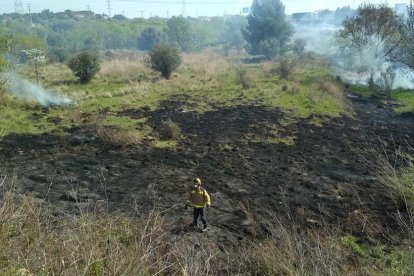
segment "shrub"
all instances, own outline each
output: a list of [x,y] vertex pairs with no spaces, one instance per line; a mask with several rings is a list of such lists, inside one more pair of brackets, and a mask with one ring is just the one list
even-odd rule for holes
[[301,56],[304,52],[306,44],[306,41],[302,39],[295,39],[293,43],[292,50],[295,55]]
[[275,69],[275,71],[281,78],[285,79],[289,79],[293,73],[295,69],[296,65],[296,60],[290,57],[285,56],[280,58],[277,61],[277,65]]
[[139,144],[142,140],[143,139],[142,134],[135,130],[130,130],[115,128],[101,127],[97,129],[97,134],[100,139],[104,142],[108,144],[115,145],[113,146],[126,147],[132,145]]
[[163,44],[158,44],[150,51],[149,56],[149,67],[154,70],[160,72],[165,79],[169,79],[173,71],[177,69],[181,63],[181,58],[177,49],[173,47]]
[[182,131],[178,124],[176,123],[171,120],[168,120],[163,123],[161,131],[161,139],[166,140],[176,140],[180,139],[182,132]]
[[88,83],[93,77],[100,69],[100,62],[98,56],[85,52],[83,52],[70,59],[68,62],[68,66],[73,72],[75,76],[77,76],[82,84]]
[[384,91],[389,98],[393,97],[392,96],[392,90],[394,82],[395,82],[396,74],[395,70],[391,67],[388,67],[388,68],[381,72],[379,82],[380,86]]
[[253,87],[254,87],[254,80],[250,74],[249,75],[247,71],[245,68],[241,67],[240,67],[236,69],[236,74],[238,83],[242,85],[243,89],[249,89]]

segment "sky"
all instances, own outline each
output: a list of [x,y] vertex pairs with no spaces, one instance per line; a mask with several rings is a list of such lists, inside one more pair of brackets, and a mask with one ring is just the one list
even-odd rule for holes
[[[21,1],[25,13],[27,13],[29,4],[32,12],[40,12],[46,8],[54,12],[68,10],[88,10],[88,8],[94,12],[100,14],[104,13],[108,15],[108,2],[110,3],[111,11],[111,15],[122,14],[130,18],[141,17],[142,15],[146,18],[153,16],[170,17],[176,15],[180,15],[184,12],[189,16],[221,16],[227,14],[238,14],[242,11],[244,7],[250,7],[253,0],[185,0],[185,5],[183,5],[183,0],[0,0],[0,13],[9,13],[15,11],[15,1]],[[352,0],[331,0],[327,1],[315,0],[282,0],[286,8],[288,14],[299,12],[315,11],[323,9],[329,9],[333,10],[338,7],[347,6],[355,7],[360,3],[366,1]],[[387,2],[391,7],[398,3],[409,3],[409,0],[388,0]],[[371,0],[372,3],[383,3],[383,0]]]

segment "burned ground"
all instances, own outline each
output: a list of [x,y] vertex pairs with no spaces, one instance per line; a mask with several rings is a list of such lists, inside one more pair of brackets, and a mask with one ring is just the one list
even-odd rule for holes
[[[314,225],[324,222],[339,224],[357,234],[367,230],[376,235],[395,227],[392,215],[400,208],[376,178],[375,162],[379,154],[387,153],[391,160],[396,150],[410,151],[410,140],[414,133],[414,122],[410,116],[398,116],[393,113],[390,104],[384,104],[378,99],[351,98],[351,104],[355,113],[354,117],[322,118],[322,126],[311,124],[309,119],[286,123],[288,119],[281,111],[260,106],[245,106],[227,107],[203,113],[187,112],[180,107],[185,104],[186,99],[177,98],[164,102],[158,110],[124,110],[121,115],[133,118],[146,118],[156,133],[164,120],[172,120],[181,127],[184,137],[175,149],[152,148],[147,140],[140,145],[124,147],[114,146],[100,141],[93,126],[70,129],[67,136],[61,137],[50,135],[9,135],[4,137],[1,144],[0,161],[5,171],[16,176],[22,192],[32,192],[36,197],[50,201],[66,210],[77,212],[82,208],[99,203],[113,211],[125,213],[146,212],[155,209],[161,211],[171,223],[174,233],[180,234],[182,226],[190,222],[190,213],[182,209],[193,176],[200,176],[212,196],[213,206],[209,214],[212,227],[210,234],[223,244],[232,244],[244,238],[250,230],[242,206],[248,206],[253,210],[268,210],[293,217],[302,223]],[[294,143],[271,143],[265,139],[273,135],[276,125],[279,138],[292,138]],[[363,225],[368,219],[377,223],[373,226]]]

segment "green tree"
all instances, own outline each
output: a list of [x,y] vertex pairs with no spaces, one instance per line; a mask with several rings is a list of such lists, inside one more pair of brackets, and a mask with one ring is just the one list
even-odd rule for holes
[[245,17],[241,16],[234,16],[229,18],[226,22],[226,28],[222,35],[222,39],[227,47],[235,49],[239,53],[244,48],[246,44],[246,40],[244,38],[241,29],[246,25],[246,21]]
[[169,79],[173,71],[177,69],[181,63],[181,58],[179,53],[177,49],[171,46],[163,44],[158,44],[149,52],[149,67],[154,70],[160,72],[165,79]]
[[88,83],[99,70],[100,68],[100,62],[98,56],[96,55],[85,52],[83,52],[70,59],[68,62],[68,66],[73,72],[75,76],[77,76],[82,84]]
[[251,12],[247,18],[248,22],[247,26],[243,30],[244,37],[248,43],[246,49],[249,53],[254,55],[261,54],[271,58],[282,54],[287,51],[287,45],[293,33],[293,27],[287,20],[285,12],[285,7],[280,0],[254,0],[251,8]]
[[187,19],[181,16],[178,17],[174,16],[172,18],[168,20],[167,25],[167,32],[170,43],[178,45],[181,49],[182,51],[186,51],[190,50],[191,46],[191,28],[190,24]]
[[138,39],[138,48],[141,50],[151,50],[155,44],[160,43],[161,39],[160,33],[154,28],[152,27],[148,27],[143,30],[140,35]]

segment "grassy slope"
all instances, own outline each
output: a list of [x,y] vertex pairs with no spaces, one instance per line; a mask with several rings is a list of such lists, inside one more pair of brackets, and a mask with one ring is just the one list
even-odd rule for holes
[[[103,68],[104,72],[97,76],[90,84],[84,85],[77,84],[68,69],[63,65],[51,65],[44,68],[44,78],[42,82],[51,91],[67,95],[76,101],[77,105],[68,107],[50,108],[46,113],[35,107],[35,103],[14,99],[6,100],[6,104],[0,106],[0,112],[5,115],[0,118],[3,134],[14,133],[38,133],[49,132],[62,133],[65,128],[86,124],[113,125],[127,129],[141,123],[127,117],[114,117],[117,111],[128,109],[148,108],[154,111],[162,101],[184,95],[189,97],[184,109],[199,112],[203,112],[226,106],[245,105],[253,104],[282,109],[292,118],[306,118],[313,114],[320,116],[336,116],[346,113],[342,100],[323,86],[325,82],[333,82],[332,77],[326,69],[318,67],[314,68],[309,67],[298,70],[290,80],[283,80],[262,65],[247,66],[248,73],[254,77],[254,88],[243,90],[237,82],[237,78],[234,70],[227,62],[220,57],[216,57],[217,61],[206,68],[196,66],[197,61],[189,61],[170,81],[162,80],[156,75],[148,71],[141,65],[127,64],[123,66],[130,68],[115,67],[115,71]],[[33,78],[27,68],[22,71],[28,76]],[[113,62],[108,62],[107,67],[113,67]],[[203,59],[197,56],[192,59]],[[42,116],[35,115],[40,112]],[[56,119],[60,122],[55,123]]]
[[[105,72],[105,63],[102,71],[90,84],[83,86],[76,84],[67,68],[62,65],[53,65],[46,68],[43,82],[50,90],[67,95],[77,100],[78,106],[51,108],[46,112],[32,103],[14,99],[2,99],[0,125],[3,133],[35,133],[52,132],[64,134],[64,128],[86,124],[102,126],[116,126],[122,129],[137,132],[127,135],[133,138],[152,135],[145,118],[137,120],[115,114],[120,110],[132,108],[147,108],[155,110],[162,101],[178,95],[186,95],[190,97],[183,109],[203,112],[226,106],[253,104],[282,109],[288,115],[287,124],[312,115],[333,117],[348,113],[343,100],[332,87],[333,79],[327,70],[320,66],[303,66],[288,80],[283,80],[271,72],[269,64],[245,66],[254,80],[254,88],[243,90],[232,67],[221,60],[204,68],[196,67],[202,57],[195,57],[193,61],[187,61],[177,74],[169,81],[161,80],[141,66],[122,62],[125,68],[108,64],[109,71]],[[164,248],[165,255],[160,257],[156,249],[150,249],[150,254],[143,255],[142,250],[155,245],[144,243],[144,248],[137,246],[140,237],[146,235],[137,224],[121,218],[108,216],[98,218],[93,216],[81,217],[70,220],[55,218],[50,222],[38,212],[32,212],[39,207],[29,199],[21,200],[22,206],[14,204],[10,197],[0,205],[2,235],[1,248],[2,272],[16,274],[23,268],[33,273],[59,273],[68,274],[83,271],[87,274],[100,275],[109,270],[116,271],[116,263],[124,263],[142,272],[150,274],[162,269],[167,260],[171,263],[170,272],[194,272],[184,270],[183,263],[191,261],[192,251],[185,255],[180,255],[182,248]],[[390,247],[374,241],[369,245],[361,245],[354,236],[342,234],[325,237],[313,236],[306,238],[294,236],[294,232],[284,229],[275,229],[274,237],[252,245],[235,258],[238,263],[241,257],[251,265],[252,271],[270,274],[288,274],[336,272],[346,274],[401,275],[408,272],[414,258],[414,253],[411,247]],[[164,232],[163,227],[157,225],[155,236],[168,240],[168,231]],[[395,97],[408,102],[411,95],[406,91],[396,92]],[[170,141],[155,141],[154,146],[169,147],[174,143]],[[179,242],[185,248],[190,241],[184,240]],[[38,260],[43,262],[21,262],[17,260]],[[206,252],[216,254],[212,245]],[[54,118],[60,118],[59,124],[50,121]],[[139,259],[131,259],[130,256],[146,256]],[[59,227],[50,227],[56,224],[64,227],[62,232]],[[367,95],[369,91],[361,89],[360,93]],[[274,132],[278,134],[278,126],[274,126]],[[268,143],[284,142],[277,139]],[[102,238],[95,233],[103,232]],[[309,253],[304,256],[303,248]],[[155,268],[150,265],[154,263],[158,264]],[[26,235],[17,235],[17,231]],[[211,264],[201,263],[205,267]],[[12,244],[12,255],[9,250]]]

